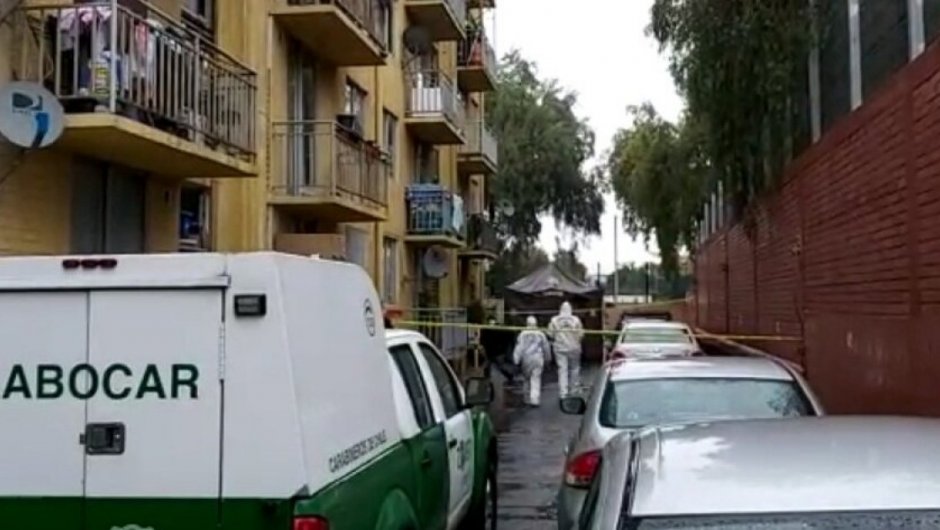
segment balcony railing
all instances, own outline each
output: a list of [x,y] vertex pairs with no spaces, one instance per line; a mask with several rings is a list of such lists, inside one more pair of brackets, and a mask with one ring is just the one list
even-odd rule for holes
[[461,153],[472,155],[480,154],[492,161],[494,165],[498,163],[498,144],[496,139],[490,130],[482,120],[478,120],[469,123],[466,129],[466,143],[461,148]]
[[253,155],[255,151],[256,85],[255,72],[144,0],[137,0],[132,8],[112,0],[85,2],[78,6],[25,6],[21,8],[26,16],[25,33],[18,36],[28,77],[39,80],[60,99],[67,113],[105,112],[124,116],[200,144],[225,147],[234,155]]
[[496,76],[497,60],[495,50],[484,32],[480,30],[468,31],[466,39],[462,40],[459,45],[458,52],[458,66],[465,67],[479,67],[484,69],[487,75],[494,79]]
[[414,184],[407,188],[408,222],[407,230],[409,234],[421,236],[437,236],[453,238],[463,240],[466,234],[465,217],[462,198],[437,184]]
[[386,42],[385,36],[386,22],[386,17],[390,15],[389,8],[383,8],[381,0],[287,0],[288,6],[335,5],[341,9],[366,31],[376,44],[385,50]]
[[274,193],[300,197],[307,196],[313,197],[332,196],[343,193],[371,203],[378,208],[387,205],[387,182],[389,177],[390,167],[379,148],[363,141],[337,123],[330,121],[289,121],[274,123],[272,152],[275,168],[275,175],[281,175],[280,181],[273,186]]
[[467,231],[467,244],[471,252],[480,252],[494,255],[498,255],[501,250],[501,245],[498,234],[493,226],[481,214],[474,214],[469,217]]
[[440,114],[459,130],[463,130],[465,119],[465,111],[461,100],[452,80],[445,74],[438,70],[423,70],[410,74],[410,94],[408,99],[407,114],[411,117],[433,117]]

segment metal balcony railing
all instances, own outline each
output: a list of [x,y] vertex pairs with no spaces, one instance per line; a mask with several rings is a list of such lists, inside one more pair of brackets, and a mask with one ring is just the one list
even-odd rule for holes
[[387,183],[389,176],[390,166],[377,146],[364,142],[335,122],[325,121],[290,121],[273,123],[272,156],[275,176],[281,177],[273,187],[275,193],[293,196],[333,196],[340,192],[357,197],[383,208],[387,203]]
[[408,222],[407,230],[409,234],[417,235],[455,237],[459,239],[464,239],[466,233],[465,216],[462,198],[437,184],[413,184],[407,188]]
[[381,0],[287,0],[287,4],[291,6],[322,5],[335,5],[345,12],[359,24],[382,49],[386,49],[385,31],[386,27],[386,17],[390,16],[390,9],[382,6]]
[[106,112],[125,116],[200,144],[225,147],[237,155],[253,155],[255,151],[256,73],[176,20],[144,0],[137,0],[132,7],[113,0],[100,0],[73,6],[26,5],[20,8],[25,15],[20,34],[21,64],[26,65],[25,77],[39,80],[61,100],[67,113]]
[[466,38],[459,43],[458,52],[458,65],[462,67],[481,67],[495,80],[498,66],[495,50],[486,35],[482,30],[468,31]]
[[414,117],[424,117],[440,114],[460,130],[463,130],[465,123],[465,110],[461,99],[452,80],[445,74],[438,70],[421,70],[410,74],[410,93],[407,102],[407,115]]
[[481,154],[491,160],[494,164],[498,163],[498,143],[495,137],[486,125],[483,120],[477,120],[469,123],[466,129],[466,143],[460,147],[462,154]]
[[490,222],[483,215],[475,214],[469,217],[467,229],[467,243],[469,248],[473,250],[489,252],[493,254],[498,254],[501,250],[501,245],[498,234]]

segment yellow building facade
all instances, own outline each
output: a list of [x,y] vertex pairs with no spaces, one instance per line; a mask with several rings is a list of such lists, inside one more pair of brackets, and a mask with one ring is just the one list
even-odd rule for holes
[[273,249],[358,262],[369,272],[387,303],[404,307],[457,307],[481,298],[485,260],[494,258],[493,234],[484,218],[487,177],[497,170],[496,143],[483,122],[483,100],[495,87],[496,59],[482,26],[483,13],[496,7],[487,0],[379,0],[106,0],[89,2],[0,0],[0,87],[10,81],[40,82],[60,100],[65,111],[64,136],[49,148],[34,151],[0,143],[0,253],[134,252]]

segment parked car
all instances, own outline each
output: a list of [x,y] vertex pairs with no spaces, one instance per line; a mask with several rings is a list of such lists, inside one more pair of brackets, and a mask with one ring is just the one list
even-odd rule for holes
[[438,355],[415,335],[397,337],[417,367],[424,401],[407,410],[381,320],[381,304],[371,279],[360,267],[347,263],[266,252],[241,254],[192,254],[97,256],[13,257],[0,259],[0,397],[0,426],[0,527],[7,529],[145,528],[186,530],[351,529],[448,529],[465,517],[478,529],[485,514],[485,485],[495,463],[492,429],[485,417],[471,406],[485,403],[491,394],[485,382],[476,381],[466,394]]
[[685,323],[650,320],[627,320],[623,325],[619,336],[611,354],[611,358],[667,357],[672,356],[690,356],[702,354],[702,349],[695,336],[694,332]]
[[471,379],[466,393],[440,352],[425,336],[417,332],[404,330],[386,331],[386,340],[394,376],[394,392],[400,429],[406,442],[414,447],[423,472],[419,482],[430,486],[423,492],[437,502],[425,501],[423,518],[431,528],[454,528],[457,523],[463,523],[463,528],[478,530],[495,530],[497,509],[497,472],[498,458],[495,428],[485,410],[473,407],[492,402],[494,389],[489,380],[478,378]]
[[602,454],[599,473],[593,478],[577,528],[583,530],[726,529],[844,529],[863,530],[940,528],[940,420],[923,418],[830,416],[822,418],[806,418],[721,422],[651,428],[638,433],[624,433],[611,440]]
[[616,434],[654,424],[740,418],[780,418],[794,416],[814,416],[823,414],[822,406],[800,374],[783,364],[766,357],[675,357],[613,361],[600,370],[587,401],[578,396],[563,398],[560,406],[565,413],[583,415],[580,426],[565,449],[566,460],[558,498],[558,526],[560,530],[568,530],[574,527],[588,486],[596,471],[603,446]]

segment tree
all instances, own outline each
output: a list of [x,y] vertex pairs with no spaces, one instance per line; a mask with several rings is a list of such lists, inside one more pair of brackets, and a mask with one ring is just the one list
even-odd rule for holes
[[815,9],[828,3],[797,0],[731,2],[724,0],[655,0],[651,13],[650,31],[664,49],[670,52],[672,74],[687,104],[689,116],[704,129],[704,148],[735,206],[741,210],[757,194],[769,186],[787,159],[808,135],[808,117],[805,88],[808,53],[818,38],[823,18]]
[[486,276],[487,283],[492,291],[498,294],[504,287],[521,278],[531,273],[550,262],[549,256],[539,246],[530,244],[515,244],[508,247],[493,264]]
[[[526,246],[534,243],[541,231],[540,215],[551,214],[557,222],[581,233],[600,233],[600,219],[604,206],[602,193],[604,184],[602,172],[585,170],[585,163],[594,155],[594,133],[587,123],[575,114],[576,95],[562,88],[557,81],[540,78],[535,64],[522,58],[518,51],[511,51],[501,62],[499,72],[499,90],[486,99],[488,121],[499,143],[499,170],[489,183],[491,208],[497,230],[514,244]],[[499,208],[501,204],[512,204],[512,216]]]
[[649,103],[627,109],[633,121],[629,128],[618,131],[606,165],[614,193],[623,212],[624,225],[631,234],[649,239],[655,237],[660,253],[663,270],[668,276],[677,273],[679,249],[684,245],[691,246],[696,234],[696,221],[702,204],[713,184],[713,173],[704,150],[703,129],[698,122],[686,117],[677,125],[663,119]]
[[588,269],[579,259],[579,246],[576,241],[569,247],[565,248],[561,243],[560,239],[556,238],[556,250],[553,257],[553,262],[560,268],[575,278],[585,280],[588,275]]

